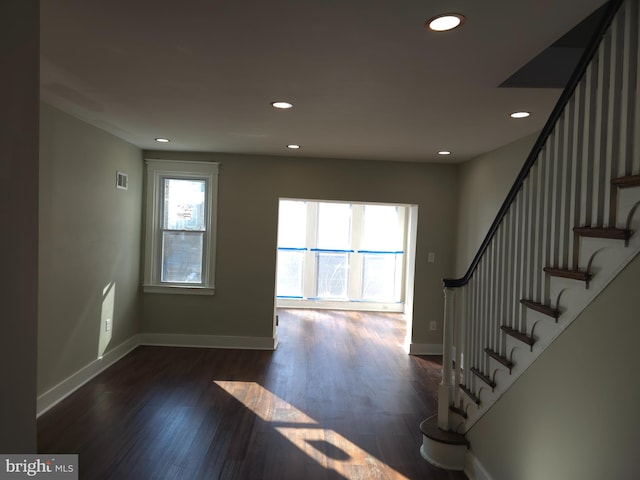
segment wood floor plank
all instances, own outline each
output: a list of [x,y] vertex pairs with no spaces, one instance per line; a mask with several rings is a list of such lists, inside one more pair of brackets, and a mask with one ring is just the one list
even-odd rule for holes
[[420,422],[436,412],[441,363],[440,357],[408,356],[402,347],[406,325],[402,315],[290,309],[278,311],[280,346],[276,352],[163,347],[139,347],[38,419],[38,444],[40,453],[79,453],[81,479],[265,479],[269,480],[388,479],[465,480],[463,473],[445,471],[429,465],[418,453],[421,442]]

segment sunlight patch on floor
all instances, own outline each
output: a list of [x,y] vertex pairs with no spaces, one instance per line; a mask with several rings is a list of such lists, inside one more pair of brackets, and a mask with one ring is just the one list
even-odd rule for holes
[[335,431],[321,428],[320,424],[293,406],[254,382],[224,381],[213,382],[239,401],[263,420],[275,424],[274,428],[301,451],[323,467],[334,471],[346,478],[404,479],[407,478],[353,443]]

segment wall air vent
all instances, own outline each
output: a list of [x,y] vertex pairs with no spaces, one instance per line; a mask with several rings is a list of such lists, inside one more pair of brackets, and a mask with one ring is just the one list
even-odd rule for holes
[[116,186],[118,189],[127,190],[128,188],[128,174],[121,172],[117,171],[116,174]]

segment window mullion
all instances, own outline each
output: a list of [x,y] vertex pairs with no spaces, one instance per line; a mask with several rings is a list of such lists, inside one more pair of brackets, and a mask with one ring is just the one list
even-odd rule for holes
[[351,255],[348,282],[349,301],[357,301],[362,299],[363,265],[362,258],[362,254],[357,251],[361,249],[363,230],[363,212],[364,206],[360,204],[352,204],[351,246],[354,251]]
[[316,297],[316,280],[317,262],[316,253],[311,250],[317,247],[318,209],[318,202],[307,202],[307,207],[306,242],[307,251],[305,255],[303,285],[303,294],[304,298]]
[[405,298],[404,285],[407,270],[406,269],[408,245],[408,228],[409,224],[408,219],[408,211],[409,207],[401,206],[399,209],[399,213],[398,218],[400,223],[399,227],[402,234],[402,248],[404,253],[397,258],[397,263],[396,288],[397,296],[399,301],[404,302]]

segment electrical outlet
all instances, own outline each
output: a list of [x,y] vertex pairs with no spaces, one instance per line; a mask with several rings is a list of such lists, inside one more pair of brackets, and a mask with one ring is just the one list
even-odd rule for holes
[[435,321],[431,321],[430,324],[430,330],[432,331],[436,331],[437,329],[437,322]]
[[428,256],[427,259],[428,263],[434,263],[435,261],[435,252],[428,252]]
[[106,319],[105,324],[105,332],[110,332],[111,330],[112,324],[112,320],[110,319]]

